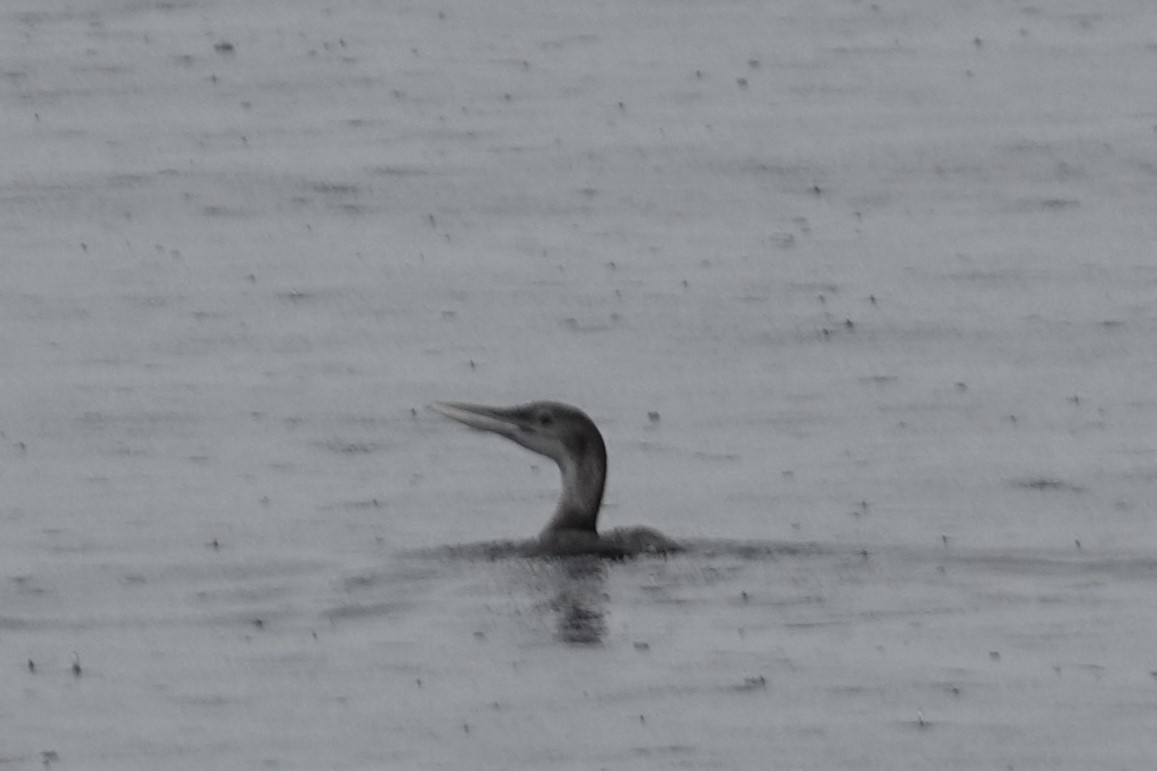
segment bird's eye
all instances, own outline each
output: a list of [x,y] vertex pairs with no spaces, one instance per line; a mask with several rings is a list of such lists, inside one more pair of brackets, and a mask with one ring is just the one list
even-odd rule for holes
[[541,413],[538,417],[538,422],[540,426],[545,427],[549,427],[553,422],[552,416],[548,413]]

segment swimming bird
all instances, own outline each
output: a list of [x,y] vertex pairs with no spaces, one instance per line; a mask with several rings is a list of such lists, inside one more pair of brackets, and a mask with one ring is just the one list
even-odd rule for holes
[[429,406],[434,411],[473,428],[501,435],[532,451],[550,458],[558,464],[562,479],[562,492],[552,518],[537,538],[519,551],[530,556],[556,556],[591,555],[620,558],[647,553],[666,554],[683,550],[676,542],[648,527],[622,528],[599,534],[597,520],[603,496],[607,470],[607,456],[604,440],[595,423],[578,408],[558,402],[541,401],[505,408],[457,402],[438,402]]

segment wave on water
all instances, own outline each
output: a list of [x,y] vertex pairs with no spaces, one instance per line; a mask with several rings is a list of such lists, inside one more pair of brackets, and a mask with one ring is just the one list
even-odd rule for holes
[[[863,550],[809,542],[750,541],[716,539],[679,540],[681,551],[670,553],[641,553],[631,558],[659,560],[728,557],[749,560],[765,560],[780,557],[846,554],[850,556],[860,554]],[[563,555],[542,553],[537,539],[501,540],[439,546],[406,552],[414,556],[439,559],[492,561],[516,559],[563,559],[593,555]],[[608,559],[623,559],[622,555],[608,555]]]
[[[960,567],[1024,574],[1099,573],[1143,579],[1157,579],[1157,555],[1137,553],[1017,548],[964,548],[941,546],[918,547],[889,545],[861,545],[842,543],[717,539],[683,539],[679,541],[682,551],[672,553],[643,553],[627,558],[638,560],[704,560],[723,559],[758,562],[789,558],[843,558],[877,563],[954,565]],[[598,555],[572,555],[542,554],[536,539],[500,540],[439,546],[405,552],[406,555],[432,559],[471,561],[534,560],[568,559]],[[619,554],[611,560],[624,559]]]

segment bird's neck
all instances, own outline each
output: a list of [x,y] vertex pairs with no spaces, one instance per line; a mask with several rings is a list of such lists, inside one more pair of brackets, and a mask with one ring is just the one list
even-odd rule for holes
[[562,493],[554,514],[544,530],[543,536],[565,531],[576,531],[596,533],[597,519],[605,485],[607,463],[605,449],[600,442],[592,446],[585,447],[583,452],[566,456],[558,461],[562,479]]

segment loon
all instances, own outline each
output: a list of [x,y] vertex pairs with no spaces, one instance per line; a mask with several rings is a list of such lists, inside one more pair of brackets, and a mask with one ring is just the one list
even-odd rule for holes
[[558,464],[562,479],[562,492],[554,514],[537,539],[520,548],[520,553],[529,556],[574,556],[587,555],[614,558],[622,558],[646,554],[668,554],[684,550],[676,542],[652,529],[643,527],[617,529],[600,534],[596,527],[606,479],[607,457],[604,440],[594,422],[578,408],[558,402],[540,401],[519,406],[504,408],[457,402],[436,402],[429,407],[444,416],[476,429],[501,435],[532,451],[550,458]]

